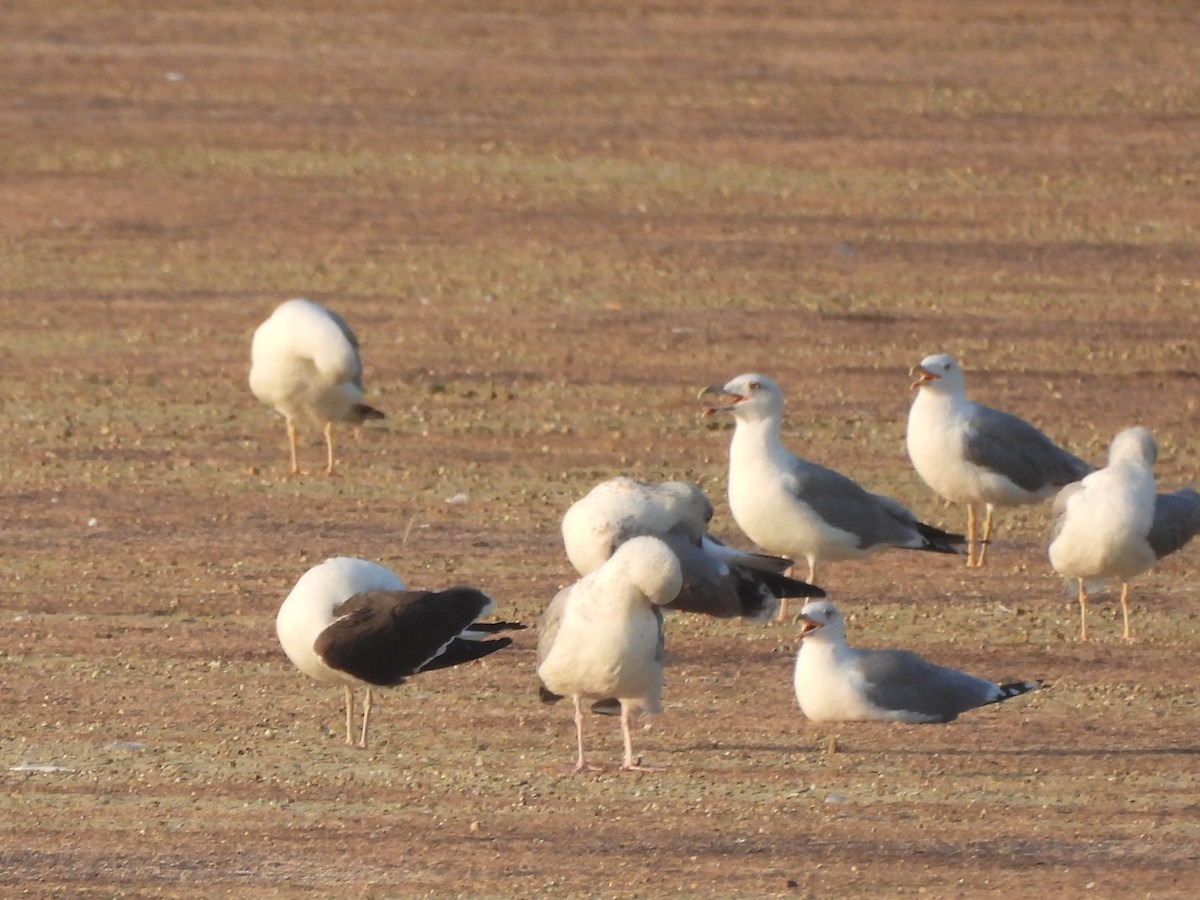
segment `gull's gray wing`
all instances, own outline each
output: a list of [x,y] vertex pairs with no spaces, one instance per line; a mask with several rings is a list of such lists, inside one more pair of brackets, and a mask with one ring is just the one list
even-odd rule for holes
[[1081,482],[1072,482],[1059,490],[1054,499],[1051,512],[1053,519],[1049,542],[1053,543],[1063,529],[1066,519],[1066,515],[1069,499],[1073,496],[1086,488]]
[[1156,556],[1160,559],[1180,549],[1200,532],[1200,493],[1190,488],[1184,488],[1174,492],[1157,494],[1152,524],[1147,540]]
[[363,390],[359,340],[343,317],[331,309],[325,309],[325,311],[352,347],[357,365],[357,370],[353,377],[353,383],[359,390]]
[[910,713],[938,722],[948,722],[967,710],[1002,699],[996,684],[961,672],[933,664],[907,650],[855,650],[854,668],[863,678],[865,698],[874,705],[885,710]]
[[697,544],[686,534],[674,530],[661,537],[679,559],[684,583],[677,598],[664,607],[674,610],[726,618],[741,617],[760,622],[769,620],[777,613],[780,598],[824,596],[824,591],[802,580],[785,577],[781,572],[791,564],[790,560],[745,552],[726,547],[708,536]]
[[947,552],[958,552],[938,545],[937,539],[922,533],[921,524],[912,513],[895,500],[868,492],[849,478],[831,469],[794,457],[790,472],[789,487],[794,497],[807,505],[828,525],[857,536],[860,547],[865,548],[882,545],[943,550]]
[[543,613],[538,624],[538,634],[536,663],[537,667],[544,661],[555,641],[567,599],[575,585],[571,585],[560,590],[552,600]]
[[1078,480],[1093,470],[1090,465],[1057,446],[1045,434],[1029,423],[1011,414],[976,404],[963,437],[965,458],[971,462],[1005,477],[1026,491],[1037,492],[1049,486],[1061,486]]

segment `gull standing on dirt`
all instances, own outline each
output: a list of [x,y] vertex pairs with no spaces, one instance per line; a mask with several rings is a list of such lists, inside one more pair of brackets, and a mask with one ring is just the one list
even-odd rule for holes
[[1188,488],[1169,494],[1157,495],[1152,467],[1157,455],[1157,445],[1147,428],[1136,426],[1119,432],[1109,446],[1108,465],[1063,488],[1055,498],[1054,509],[1057,519],[1049,551],[1050,562],[1058,573],[1077,580],[1081,621],[1080,640],[1087,640],[1087,579],[1119,578],[1121,585],[1120,600],[1124,622],[1123,640],[1132,640],[1128,604],[1129,580],[1151,568],[1159,559],[1184,546],[1200,529],[1200,495]]
[[881,721],[915,723],[945,723],[974,708],[1003,701],[1040,687],[1041,680],[999,684],[929,662],[909,651],[894,649],[854,649],[846,645],[844,620],[833,604],[824,600],[810,601],[801,612],[801,643],[794,672],[794,689],[801,712],[811,721]]
[[664,541],[680,562],[683,584],[677,598],[663,608],[724,618],[741,617],[757,622],[767,621],[777,613],[782,597],[824,597],[822,589],[782,574],[793,565],[790,559],[748,552],[727,546],[707,533],[714,509],[702,490],[694,483],[677,481],[649,484],[622,475],[600,483],[568,509],[561,526],[567,557],[580,575],[588,575],[603,565],[622,544],[634,537],[649,535]]
[[[909,371],[917,394],[909,412],[906,436],[907,450],[917,474],[946,501],[967,503],[968,566],[983,567],[991,535],[994,508],[1036,503],[1053,495],[1058,489],[1085,476],[1093,467],[1057,446],[1037,428],[1016,416],[969,401],[965,395],[963,372],[954,359],[944,353],[928,356]],[[977,542],[977,513],[980,506],[986,511],[981,534]]]
[[615,698],[620,702],[624,755],[622,770],[647,770],[634,760],[631,729],[635,712],[660,713],[664,674],[664,645],[661,608],[676,598],[684,582],[678,558],[664,542],[655,537],[643,536],[627,540],[597,569],[559,592],[546,610],[539,626],[537,673],[543,684],[542,698],[547,703],[568,695],[573,699],[578,751],[575,771],[589,771],[584,750],[584,701]]
[[345,422],[358,427],[365,420],[385,418],[383,413],[363,403],[362,367],[357,338],[340,315],[306,299],[293,299],[283,303],[255,330],[251,349],[252,363],[249,379],[250,389],[259,400],[274,407],[286,420],[292,474],[299,474],[296,444],[297,421],[323,428],[327,451],[326,474],[332,474],[334,467],[332,428],[334,422]]
[[373,686],[396,686],[420,672],[452,666],[488,655],[511,644],[510,637],[483,639],[497,631],[524,627],[514,622],[480,623],[475,620],[495,610],[494,600],[472,587],[457,587],[441,591],[409,591],[395,574],[377,563],[355,558],[335,557],[311,568],[301,577],[280,608],[276,623],[278,641],[295,667],[320,682],[345,686],[346,743],[354,746],[353,713],[355,687],[365,687],[361,735],[356,746],[366,748]]
[[[779,387],[761,374],[742,374],[723,386],[711,385],[701,393],[730,395],[730,402],[704,409],[704,415],[730,411],[735,416],[735,429],[730,448],[728,498],[733,518],[750,539],[769,552],[809,562],[808,582],[815,582],[818,564],[860,558],[889,547],[958,554],[954,544],[962,543],[963,537],[920,522],[910,511],[892,498],[868,492],[841,473],[797,457],[782,446],[780,438],[784,400]],[[785,602],[781,601],[780,619],[786,615]]]

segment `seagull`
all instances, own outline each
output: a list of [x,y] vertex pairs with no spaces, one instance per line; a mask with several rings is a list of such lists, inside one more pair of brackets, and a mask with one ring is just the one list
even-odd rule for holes
[[892,498],[866,491],[844,475],[795,456],[781,445],[780,436],[784,401],[779,387],[761,374],[743,374],[723,386],[712,385],[700,393],[730,395],[730,402],[704,409],[704,415],[730,411],[737,422],[730,449],[728,496],[733,518],[750,539],[769,552],[808,561],[808,583],[815,583],[818,564],[860,558],[889,546],[945,553],[959,553],[954,546],[965,539],[919,521],[910,511]]
[[296,445],[296,421],[323,426],[327,450],[326,474],[332,474],[334,467],[332,428],[333,422],[345,422],[356,426],[367,420],[384,418],[384,413],[363,403],[362,367],[357,339],[345,321],[337,314],[307,299],[292,299],[281,304],[255,331],[251,349],[252,365],[249,377],[250,389],[259,400],[274,407],[286,420],[291,459],[291,474],[299,474]]
[[[1054,444],[1046,435],[1021,418],[966,400],[962,370],[950,355],[940,354],[928,356],[909,371],[917,394],[909,413],[906,436],[907,451],[918,474],[937,494],[950,501],[967,503],[968,567],[983,567],[990,538],[995,507],[1036,503],[1053,495],[1058,489],[1085,476],[1093,467]],[[980,506],[986,510],[980,539],[976,540],[977,514]]]
[[1130,579],[1150,569],[1160,559],[1185,545],[1200,529],[1200,494],[1189,488],[1169,494],[1157,494],[1152,466],[1157,456],[1157,445],[1147,428],[1136,426],[1119,431],[1109,446],[1108,465],[1063,488],[1055,498],[1053,510],[1057,518],[1049,551],[1050,562],[1057,573],[1077,580],[1081,619],[1080,640],[1087,640],[1087,579],[1116,577],[1121,581],[1120,599],[1124,621],[1123,640],[1132,640],[1127,599]]
[[568,559],[580,575],[588,575],[606,562],[617,548],[633,537],[648,535],[662,539],[678,557],[684,582],[677,598],[663,608],[724,618],[741,617],[757,622],[768,621],[779,609],[780,598],[825,596],[823,589],[782,575],[793,563],[789,559],[747,552],[723,544],[706,531],[713,514],[712,504],[695,483],[677,481],[649,484],[622,475],[600,483],[568,509],[562,521],[562,534]]
[[833,604],[823,599],[807,603],[800,613],[801,639],[794,675],[794,690],[802,713],[811,721],[881,721],[915,723],[944,723],[973,708],[1004,701],[1042,686],[1041,680],[999,684],[929,662],[911,652],[897,649],[856,649],[846,646],[844,621]]
[[373,686],[396,686],[419,672],[452,666],[488,655],[512,643],[508,636],[485,640],[484,635],[524,626],[512,622],[480,623],[475,620],[495,610],[494,600],[472,587],[457,587],[439,591],[409,591],[394,573],[373,561],[335,556],[306,571],[281,605],[276,622],[277,636],[286,655],[299,670],[323,683],[344,685],[346,706],[346,744],[354,745],[353,720],[354,688],[365,687],[362,728],[357,747],[366,748]]
[[678,558],[664,542],[655,537],[643,536],[627,540],[597,569],[559,592],[546,610],[539,626],[537,673],[544,686],[543,700],[550,702],[564,696],[573,697],[578,750],[575,772],[590,771],[584,754],[584,700],[615,698],[620,702],[624,755],[622,770],[655,771],[635,763],[630,729],[635,712],[660,713],[663,682],[664,646],[661,607],[675,599],[684,583]]

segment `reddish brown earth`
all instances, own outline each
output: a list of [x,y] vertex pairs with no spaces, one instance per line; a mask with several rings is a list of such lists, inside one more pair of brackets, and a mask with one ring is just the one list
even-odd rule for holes
[[[1185,4],[1093,2],[895,3],[332,3],[163,5],[43,0],[7,4],[0,40],[0,366],[3,455],[0,891],[4,896],[493,896],[1194,895],[1200,880],[1200,632],[1196,545],[1134,582],[1136,643],[1123,644],[1111,596],[1095,603],[1092,642],[1079,643],[1077,611],[1044,557],[1048,506],[1003,513],[989,569],[970,572],[952,558],[894,552],[829,568],[822,579],[861,645],[898,645],[989,677],[1044,677],[1052,687],[944,726],[807,725],[793,703],[793,629],[671,618],[665,714],[638,736],[638,751],[663,774],[620,774],[617,723],[599,719],[591,735],[601,774],[573,775],[570,710],[537,703],[533,667],[536,616],[570,574],[556,529],[564,509],[599,480],[616,474],[697,480],[717,503],[714,531],[746,547],[723,501],[728,425],[697,419],[696,389],[750,369],[770,373],[788,393],[787,444],[957,530],[965,516],[932,496],[909,467],[902,445],[910,365],[937,349],[959,356],[973,397],[1022,414],[1095,463],[1118,428],[1140,421],[1157,434],[1161,485],[1195,484],[1200,470],[1196,148],[1200,146],[1200,23]],[[384,692],[368,751],[340,741],[340,696],[292,670],[273,637],[276,607],[306,567],[336,553],[382,560],[415,587],[475,583],[530,627],[509,651]],[[246,389],[250,333],[280,300],[300,294],[338,308],[361,334],[369,399],[390,417],[339,443],[339,474],[286,478],[283,423]],[[311,433],[301,451],[315,471],[323,448]]]

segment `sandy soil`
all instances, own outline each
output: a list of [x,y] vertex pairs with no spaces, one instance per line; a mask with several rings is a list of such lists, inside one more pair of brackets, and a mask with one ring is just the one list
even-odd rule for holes
[[[0,42],[0,334],[2,484],[0,892],[7,896],[512,896],[1193,895],[1200,883],[1200,614],[1194,545],[1134,583],[1136,643],[1123,645],[1111,595],[1095,603],[1092,642],[1079,643],[1077,609],[1045,561],[1047,506],[1004,512],[990,568],[970,572],[953,558],[894,552],[829,568],[822,580],[861,645],[899,645],[991,678],[1046,678],[1050,688],[942,726],[809,725],[791,696],[794,629],[672,617],[665,711],[637,741],[658,774],[620,774],[617,722],[598,719],[592,737],[601,773],[573,776],[570,709],[537,703],[532,624],[570,572],[556,531],[564,509],[598,481],[616,474],[696,480],[716,503],[715,532],[746,547],[723,502],[728,425],[697,418],[696,389],[747,370],[767,371],[788,392],[788,445],[910,505],[928,520],[961,530],[965,513],[934,498],[909,467],[903,448],[909,366],[936,349],[958,355],[974,398],[1018,412],[1097,464],[1117,429],[1141,421],[1159,437],[1161,485],[1195,484],[1200,470],[1196,147],[1200,145],[1200,23],[1179,4],[1093,2],[741,4],[451,3],[142,4],[47,0],[9,4]],[[381,560],[417,588],[474,583],[529,627],[506,653],[384,693],[368,751],[340,743],[341,696],[303,678],[283,658],[272,629],[277,605],[307,567],[334,553]],[[338,308],[362,336],[368,396],[389,418],[338,440],[339,474],[287,478],[283,423],[246,389],[250,333],[280,300],[300,294]],[[301,453],[315,471],[324,450],[310,433]]]

